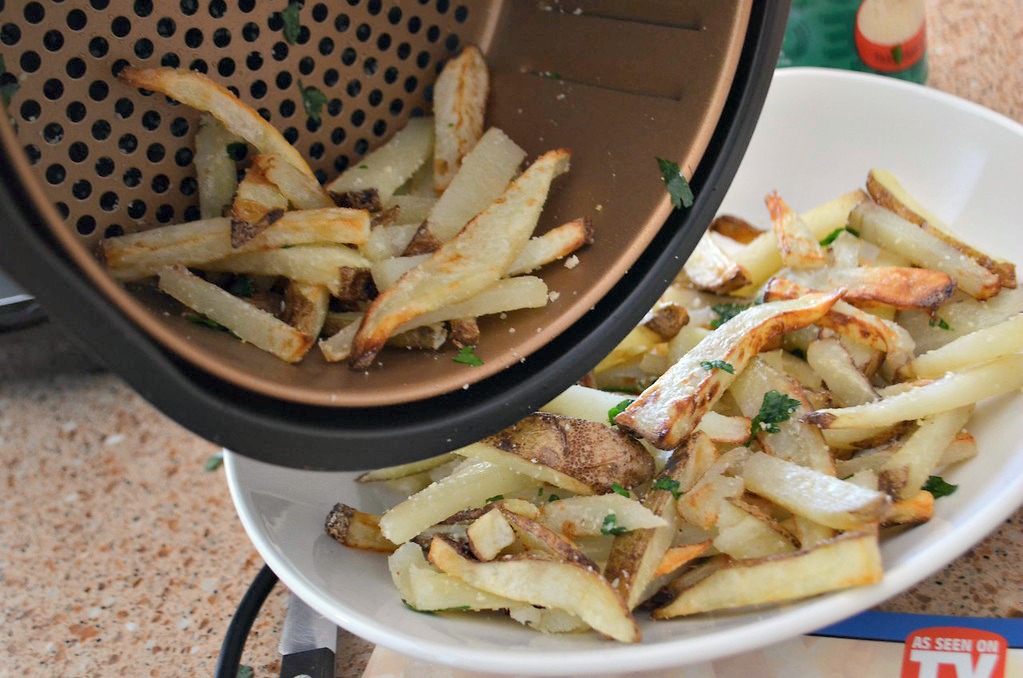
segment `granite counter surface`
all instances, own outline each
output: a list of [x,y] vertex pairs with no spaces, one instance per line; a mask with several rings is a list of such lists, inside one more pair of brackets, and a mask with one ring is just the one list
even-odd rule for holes
[[[222,470],[205,470],[206,462],[219,449],[178,426],[147,404],[118,378],[94,365],[58,325],[51,323],[0,336],[0,471],[3,485],[0,543],[0,676],[155,676],[212,675],[223,634],[239,600],[262,563],[244,533],[231,504]],[[977,102],[1023,123],[1023,1],[961,0],[940,2],[929,0],[930,85]],[[951,565],[882,607],[891,611],[1023,617],[1023,510]],[[278,675],[277,648],[287,594],[278,586],[254,626],[244,660],[260,676]],[[343,633],[338,666],[340,676],[359,676],[371,647]]]

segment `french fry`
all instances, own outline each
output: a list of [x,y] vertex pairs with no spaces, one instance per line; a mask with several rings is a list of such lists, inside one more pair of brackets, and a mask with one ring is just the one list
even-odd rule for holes
[[457,458],[452,451],[424,459],[393,466],[368,471],[361,474],[356,478],[356,482],[363,483],[392,480],[402,478],[432,470]]
[[973,411],[973,406],[967,406],[923,418],[918,427],[905,442],[881,467],[879,475],[879,486],[896,500],[907,500],[916,495],[938,464],[943,452],[954,439],[969,419]]
[[593,239],[592,223],[586,218],[578,218],[563,224],[527,241],[506,274],[512,276],[531,272],[553,262],[561,259],[585,245],[591,244]]
[[159,92],[194,109],[209,113],[221,122],[228,132],[243,139],[263,154],[278,156],[310,177],[314,176],[307,163],[298,151],[284,139],[280,132],[264,119],[252,108],[244,103],[228,90],[197,71],[167,68],[140,69],[129,67],[119,73],[118,78],[129,85],[141,89]]
[[655,528],[668,525],[663,517],[659,517],[634,499],[612,493],[600,495],[569,497],[547,504],[541,509],[542,521],[550,527],[571,539],[579,537]]
[[[364,194],[363,202],[373,207],[372,211],[378,211],[391,201],[394,191],[407,181],[426,161],[431,153],[434,141],[434,120],[429,117],[409,118],[405,126],[391,137],[389,141],[360,159],[327,185],[326,191],[341,203],[354,204],[357,194]],[[413,221],[414,215],[402,215],[403,220]]]
[[463,159],[478,142],[483,131],[484,116],[489,88],[489,72],[479,49],[474,46],[466,46],[459,55],[446,63],[434,86],[435,138],[433,167],[435,192],[441,193],[448,187],[461,165]]
[[807,363],[822,377],[835,401],[841,406],[846,407],[870,402],[877,399],[878,395],[869,381],[856,367],[851,356],[837,339],[824,338],[810,344],[806,352]]
[[929,378],[938,377],[944,373],[970,367],[1003,356],[1023,351],[1023,313],[1003,322],[984,328],[963,336],[918,357],[905,366],[905,373],[910,376]]
[[998,258],[992,257],[975,249],[952,235],[951,230],[921,205],[904,189],[896,177],[889,172],[873,168],[868,175],[866,188],[875,202],[945,241],[999,277],[1002,288],[1016,288],[1016,272],[1014,263]]
[[[891,441],[876,448],[864,450],[848,459],[836,461],[836,474],[840,477],[846,477],[865,469],[880,472],[885,464],[901,446],[903,441]],[[977,448],[976,441],[972,435],[964,431],[957,434],[941,454],[936,466],[936,470],[973,458],[977,455]]]
[[505,518],[500,509],[492,509],[469,525],[466,533],[469,547],[475,557],[481,561],[493,560],[501,551],[515,542],[515,534],[511,526]]
[[236,164],[228,151],[230,144],[241,143],[240,138],[227,132],[221,123],[207,113],[200,116],[198,129],[195,136],[195,150],[194,161],[198,189],[200,216],[203,220],[223,216],[225,208],[231,204],[238,185]]
[[898,320],[914,339],[918,351],[923,352],[933,350],[967,334],[1008,319],[1023,312],[1023,287],[1014,289],[1005,289],[995,297],[982,301],[971,298],[951,302],[939,308],[936,315],[918,311],[899,312]]
[[884,249],[888,249],[907,258],[915,265],[946,273],[953,278],[961,289],[977,299],[987,299],[997,295],[1002,286],[999,277],[944,240],[874,203],[868,201],[860,204],[849,215],[849,225],[860,233],[862,238]]
[[173,266],[162,269],[159,273],[159,288],[185,305],[228,329],[240,338],[288,362],[296,362],[302,358],[314,342],[314,337],[307,335],[215,285],[195,276],[182,266]]
[[807,226],[775,191],[764,198],[771,218],[773,231],[777,242],[783,266],[797,269],[822,267],[827,264],[827,255]]
[[328,535],[343,545],[354,548],[385,553],[392,553],[397,548],[394,544],[382,536],[379,527],[379,516],[366,513],[342,503],[337,503],[327,516],[325,523],[325,529]]
[[804,516],[818,523],[839,530],[863,529],[865,525],[878,521],[887,508],[889,502],[883,493],[867,490],[834,477],[758,451],[748,458],[743,467],[742,476],[746,489],[779,505],[796,514]]
[[435,537],[430,546],[429,560],[440,569],[484,591],[539,606],[566,610],[580,618],[600,633],[622,642],[639,642],[640,631],[626,606],[598,572],[572,562],[563,562],[535,555],[522,555],[487,563],[472,561],[460,554],[454,546],[440,537]]
[[733,498],[726,501],[721,508],[718,524],[718,533],[711,543],[718,551],[735,559],[754,559],[794,552],[796,548],[793,537],[785,532],[775,521],[742,501]]
[[351,248],[335,245],[318,245],[312,244],[239,253],[199,264],[204,270],[218,272],[246,273],[260,275],[283,276],[291,280],[313,285],[323,285],[336,295],[340,294],[339,270],[343,267],[366,269],[371,264]]
[[388,557],[388,568],[399,594],[406,605],[418,611],[487,610],[507,609],[518,602],[482,591],[457,578],[434,569],[427,561],[420,546],[414,543],[404,543]]
[[370,365],[387,338],[400,326],[418,316],[464,300],[483,290],[505,274],[534,229],[552,179],[568,169],[568,151],[560,150],[547,153],[539,159],[509,187],[502,197],[476,217],[450,241],[428,259],[402,276],[400,280],[379,295],[370,306],[353,343],[351,365],[358,370]]
[[288,206],[288,200],[280,191],[277,186],[266,177],[258,166],[252,166],[247,171],[245,176],[239,184],[230,210],[231,222],[231,243],[234,248],[241,247],[282,217]]
[[[769,342],[784,333],[813,323],[825,314],[842,295],[840,291],[828,294],[810,294],[798,300],[768,303],[748,309],[738,315],[684,356],[614,420],[618,426],[662,449],[674,448],[694,430],[702,414],[708,411],[753,357]],[[702,364],[720,361],[731,366],[734,372],[716,368],[708,369]]]
[[296,209],[313,209],[335,207],[335,203],[315,178],[308,175],[277,156],[265,155],[256,155],[252,161],[254,165],[270,183],[274,184],[292,207]]
[[797,276],[797,272],[792,272],[792,276],[806,283],[811,290],[845,289],[844,301],[851,304],[872,305],[882,304],[899,309],[923,308],[933,310],[949,299],[955,290],[956,282],[946,273],[927,269],[903,267],[858,267],[854,268],[834,268],[822,269],[805,276]]
[[694,288],[717,293],[727,293],[748,285],[751,281],[750,275],[744,268],[729,257],[714,241],[709,233],[705,233],[683,266],[683,270]]
[[741,244],[749,244],[765,232],[746,220],[734,215],[723,214],[716,217],[711,223],[709,230],[731,239]]
[[933,495],[925,490],[921,490],[911,497],[892,503],[881,521],[881,527],[888,527],[896,525],[916,525],[929,521],[933,515],[935,499]]
[[322,329],[328,309],[329,301],[329,292],[325,286],[300,283],[292,281],[288,285],[285,292],[285,306],[282,320],[292,326],[307,336],[318,337]]
[[876,532],[844,534],[807,550],[768,558],[734,562],[719,568],[693,585],[681,590],[670,603],[654,610],[654,619],[665,619],[705,612],[800,599],[839,589],[875,583],[881,580],[883,573]]
[[910,421],[966,406],[987,398],[1003,394],[1023,387],[1023,353],[1000,358],[989,363],[946,375],[941,378],[892,396],[854,407],[818,410],[804,415],[804,420],[822,428],[860,428],[888,426],[904,421]]
[[419,223],[397,223],[377,227],[372,229],[362,249],[363,254],[371,261],[376,262],[400,257],[420,225]]

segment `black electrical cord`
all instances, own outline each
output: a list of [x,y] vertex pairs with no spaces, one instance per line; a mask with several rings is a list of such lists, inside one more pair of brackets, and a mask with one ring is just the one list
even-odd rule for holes
[[262,606],[279,579],[268,566],[264,565],[251,583],[230,622],[222,644],[215,671],[215,678],[237,678],[243,650],[251,628]]

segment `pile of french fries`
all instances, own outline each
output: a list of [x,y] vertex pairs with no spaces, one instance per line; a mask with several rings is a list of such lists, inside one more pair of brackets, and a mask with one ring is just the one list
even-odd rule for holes
[[621,642],[641,640],[635,614],[642,609],[658,619],[740,610],[878,582],[884,576],[879,541],[888,532],[924,523],[935,513],[935,499],[955,490],[937,474],[978,454],[967,428],[976,402],[1023,388],[1023,290],[1016,288],[1015,266],[966,245],[916,202],[890,173],[873,170],[865,187],[798,215],[775,192],[765,198],[772,228],[762,231],[736,216],[717,219],[670,288],[639,326],[588,376],[535,414],[481,442],[420,462],[368,472],[358,479],[402,487],[409,497],[378,516],[338,503],[327,518],[327,532],[346,546],[388,553],[387,565],[402,601],[417,611],[495,611],[545,633],[590,629]]
[[[434,117],[411,118],[392,138],[323,187],[296,148],[237,96],[200,73],[166,68],[122,70],[120,80],[139,89],[161,93],[204,113],[194,144],[201,220],[104,239],[99,252],[114,278],[128,283],[156,278],[159,289],[193,310],[204,323],[220,327],[287,362],[300,362],[320,337],[319,348],[328,362],[348,361],[354,369],[368,369],[386,343],[405,348],[438,349],[447,344],[470,351],[480,340],[476,317],[547,305],[551,294],[541,278],[528,274],[592,242],[589,220],[578,218],[532,238],[553,179],[568,170],[570,153],[562,148],[545,153],[520,173],[526,153],[498,128],[483,128],[490,76],[478,49],[470,46],[446,64],[435,85]],[[248,161],[241,167],[232,156],[243,148]]]

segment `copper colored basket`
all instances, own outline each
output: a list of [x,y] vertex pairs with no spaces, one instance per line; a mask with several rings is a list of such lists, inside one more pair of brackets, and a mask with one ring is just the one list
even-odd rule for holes
[[[203,436],[275,463],[323,468],[350,468],[418,457],[477,438],[513,421],[582,375],[629,330],[673,276],[711,218],[741,157],[767,89],[783,31],[786,5],[745,0],[544,1],[354,0],[302,4],[298,40],[286,41],[279,4],[221,0],[25,2],[0,2],[0,51],[7,69],[0,81],[10,100],[2,130],[5,219],[0,262],[114,369],[163,410]],[[596,238],[574,270],[552,265],[541,274],[559,298],[548,306],[481,322],[483,368],[455,365],[448,356],[390,350],[369,374],[326,363],[314,350],[298,367],[185,321],[175,303],[154,292],[123,288],[110,278],[92,253],[99,238],[199,218],[192,151],[198,113],[163,97],[133,90],[114,77],[124,66],[169,66],[199,70],[236,91],[307,157],[321,181],[329,180],[430,107],[431,85],[442,65],[466,44],[479,45],[492,73],[487,124],[501,127],[533,157],[553,147],[571,147],[573,169],[552,191],[539,231],[579,215],[592,217]],[[691,177],[698,198],[690,209],[672,213],[654,158],[674,158]],[[306,118],[298,82],[319,87],[329,98],[319,124]]]

